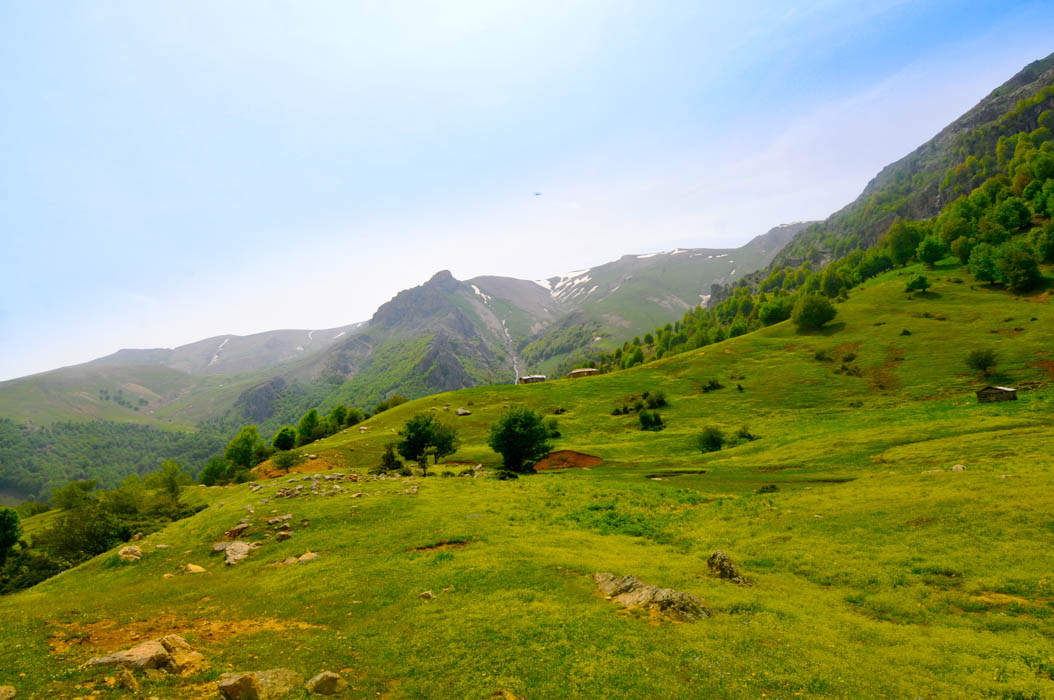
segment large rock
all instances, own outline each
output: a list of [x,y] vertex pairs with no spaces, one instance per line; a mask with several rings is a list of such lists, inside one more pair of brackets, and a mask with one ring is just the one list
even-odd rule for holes
[[719,578],[726,579],[738,584],[743,584],[747,582],[746,578],[742,575],[738,568],[727,554],[721,550],[717,550],[708,558],[707,565],[711,572],[717,575]]
[[203,567],[193,564],[187,564],[184,568],[184,572],[192,574],[203,574],[207,572]]
[[225,674],[216,682],[220,693],[228,700],[269,700],[273,698],[280,698],[303,686],[304,680],[301,675],[288,669],[274,669],[274,670]]
[[0,687],[0,700],[13,700],[16,696],[16,689],[12,686],[5,685]]
[[131,562],[138,561],[142,556],[141,549],[135,545],[129,545],[122,548],[118,551],[118,557],[122,560]]
[[118,666],[135,671],[145,671],[154,669],[174,674],[187,675],[198,671],[206,666],[203,655],[192,649],[184,639],[177,635],[168,635],[159,639],[150,640],[129,649],[101,657],[94,657],[88,660],[86,666]]
[[255,544],[238,541],[229,543],[224,550],[225,556],[225,564],[229,566],[235,565],[244,560],[255,547]]
[[687,622],[714,616],[713,612],[694,594],[645,584],[635,576],[618,577],[609,573],[598,573],[593,576],[601,592],[614,602],[628,608],[643,608],[677,621]]
[[329,671],[325,671],[312,678],[306,683],[305,688],[309,693],[323,695],[331,695],[340,693],[347,689],[348,685],[338,674]]

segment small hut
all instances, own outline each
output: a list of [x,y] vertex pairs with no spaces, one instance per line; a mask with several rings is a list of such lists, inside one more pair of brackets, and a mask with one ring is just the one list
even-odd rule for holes
[[546,375],[535,374],[537,375],[530,375],[522,376],[518,378],[518,384],[524,384],[537,383],[546,381],[547,377]]
[[594,368],[579,368],[568,373],[567,377],[573,379],[599,374],[599,370]]
[[996,386],[988,386],[976,392],[977,398],[979,403],[1010,401],[1017,400],[1017,389],[1008,387]]

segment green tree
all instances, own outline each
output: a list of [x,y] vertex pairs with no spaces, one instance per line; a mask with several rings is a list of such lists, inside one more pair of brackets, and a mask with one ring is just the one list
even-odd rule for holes
[[52,502],[56,508],[64,510],[72,510],[96,503],[97,497],[93,492],[98,484],[97,480],[78,480],[69,482],[64,486],[54,489],[52,495]]
[[315,437],[320,425],[320,420],[317,409],[312,408],[304,414],[298,423],[297,430],[298,443],[302,446],[317,438]]
[[792,310],[792,303],[790,297],[778,297],[762,304],[759,308],[759,319],[763,325],[768,326],[781,322],[790,318]]
[[900,265],[906,264],[914,255],[921,240],[921,236],[913,224],[897,218],[891,226],[886,235],[885,240],[889,253],[895,264]]
[[912,276],[906,284],[906,291],[910,292],[915,291],[924,292],[931,286],[929,280],[924,275],[916,273],[916,274]]
[[1016,293],[1025,292],[1030,290],[1037,286],[1041,278],[1037,260],[1034,254],[1023,245],[1008,244],[1007,248],[999,259],[997,264],[1001,275],[1010,289]]
[[451,426],[445,425],[432,413],[420,413],[415,415],[407,422],[399,433],[402,439],[397,445],[398,452],[406,459],[417,462],[425,471],[428,455],[432,455],[436,464],[443,457],[456,451],[459,446],[457,431]]
[[348,411],[347,407],[341,404],[337,404],[330,412],[329,417],[333,424],[334,430],[339,430],[345,423]]
[[828,266],[821,277],[820,288],[823,294],[830,298],[834,298],[838,296],[846,286],[845,280],[837,269]]
[[225,458],[236,465],[247,469],[253,466],[254,450],[260,441],[259,434],[255,426],[244,426],[239,432],[228,444],[224,453]]
[[272,464],[278,469],[288,472],[290,468],[300,463],[302,457],[298,453],[290,451],[279,451],[272,459]]
[[19,516],[14,509],[4,507],[0,507],[0,567],[2,567],[6,561],[9,552],[20,539],[22,532]]
[[998,355],[993,349],[974,349],[966,356],[966,363],[969,368],[981,372],[985,377],[998,365]]
[[952,241],[950,248],[952,253],[956,256],[962,265],[967,265],[975,242],[972,238],[960,237]]
[[919,244],[916,251],[916,255],[920,261],[924,263],[928,268],[933,268],[934,264],[943,258],[947,255],[947,247],[939,240],[936,237],[928,236]]
[[147,486],[158,489],[165,498],[173,505],[178,506],[180,494],[182,487],[194,483],[192,479],[174,460],[166,460],[161,463],[159,470],[148,475],[145,481]]
[[1032,235],[1032,243],[1040,260],[1045,263],[1054,263],[1054,220],[1046,223],[1043,227],[1034,231]]
[[829,300],[821,294],[813,293],[808,293],[800,296],[792,311],[792,319],[800,330],[819,330],[836,316],[837,312]]
[[695,445],[703,453],[718,451],[722,448],[726,440],[724,433],[717,426],[706,426],[695,438]]
[[384,453],[382,454],[381,463],[382,470],[387,472],[399,470],[403,465],[401,461],[398,458],[395,451],[396,447],[396,443],[389,443],[386,444]]
[[280,428],[275,434],[271,442],[272,446],[277,450],[282,451],[287,451],[295,447],[297,436],[296,430],[292,426],[286,425]]
[[526,473],[530,471],[534,463],[548,454],[551,449],[549,434],[542,415],[528,408],[512,408],[501,415],[497,422],[491,425],[488,444],[494,451],[502,455],[504,469],[516,473]]
[[1031,213],[1028,207],[1023,200],[1018,197],[1009,197],[1000,204],[995,211],[995,219],[998,223],[1009,231],[1013,232],[1022,230],[1030,224],[1031,220]]
[[992,245],[985,243],[978,243],[971,252],[968,265],[969,272],[980,282],[993,283],[1001,279],[1000,273],[997,263],[996,252]]
[[221,457],[213,457],[200,472],[198,476],[199,482],[206,486],[211,486],[226,483],[229,481],[232,464],[227,460]]

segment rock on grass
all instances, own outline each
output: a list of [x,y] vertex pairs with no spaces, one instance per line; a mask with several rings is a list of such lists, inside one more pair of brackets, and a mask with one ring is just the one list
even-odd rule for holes
[[593,576],[600,591],[612,601],[629,609],[647,609],[675,621],[688,622],[713,616],[713,612],[700,598],[690,593],[645,584],[635,576],[626,576],[618,577],[609,573],[598,573]]

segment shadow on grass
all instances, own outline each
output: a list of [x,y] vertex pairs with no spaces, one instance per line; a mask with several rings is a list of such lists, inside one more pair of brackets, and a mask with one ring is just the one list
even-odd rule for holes
[[837,333],[845,329],[846,325],[844,322],[838,322],[825,325],[823,328],[817,330],[813,329],[805,330],[799,330],[798,335],[805,336],[821,336],[828,337]]

